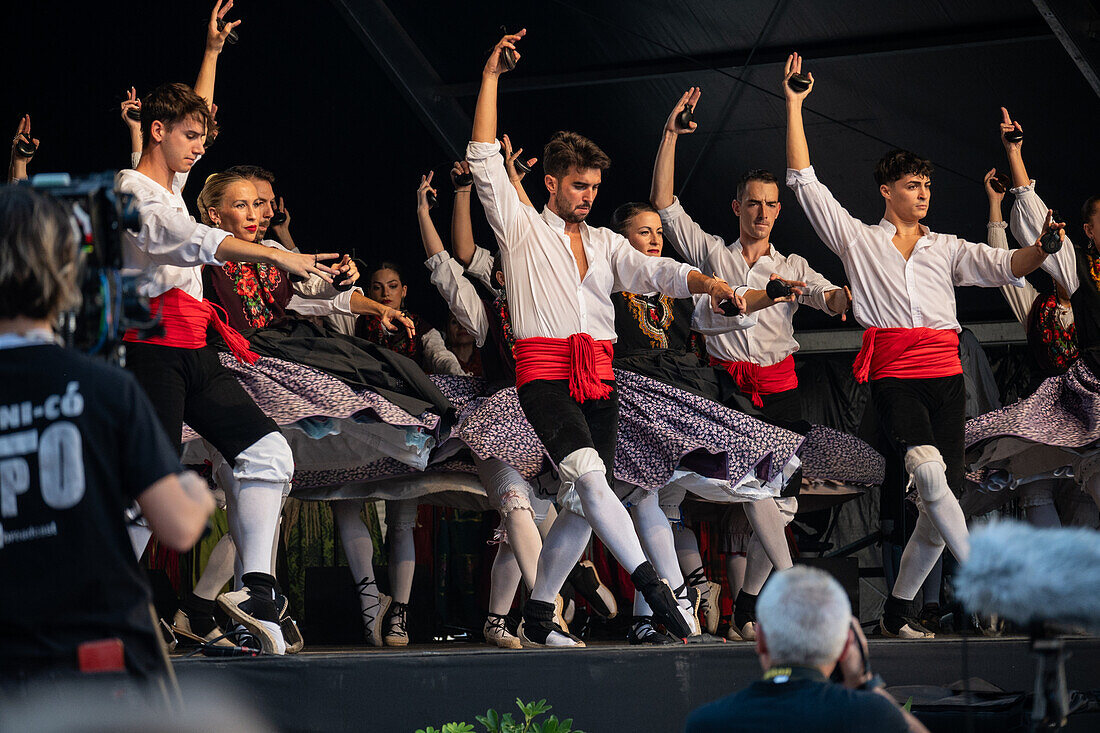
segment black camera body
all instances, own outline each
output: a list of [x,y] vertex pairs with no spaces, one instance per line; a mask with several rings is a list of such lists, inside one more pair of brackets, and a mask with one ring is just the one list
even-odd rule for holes
[[73,180],[68,174],[38,174],[30,180],[31,187],[58,200],[67,210],[77,241],[78,286],[83,297],[77,309],[61,314],[59,331],[68,347],[119,361],[122,339],[128,329],[136,329],[145,335],[156,335],[162,331],[158,318],[151,315],[148,298],[138,294],[135,277],[123,275],[123,230],[140,230],[141,224],[137,209],[129,195],[118,192],[115,187],[115,172],[109,171]]

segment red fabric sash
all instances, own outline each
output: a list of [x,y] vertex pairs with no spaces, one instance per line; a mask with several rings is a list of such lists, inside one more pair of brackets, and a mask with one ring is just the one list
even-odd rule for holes
[[863,332],[862,347],[853,364],[853,374],[858,382],[891,377],[907,379],[923,379],[958,375],[963,373],[958,351],[959,341],[957,331],[925,328],[880,328],[870,327]]
[[159,314],[164,331],[164,335],[141,338],[135,329],[128,330],[124,336],[124,341],[134,343],[144,343],[190,349],[197,349],[206,346],[206,333],[209,325],[213,325],[238,361],[253,364],[260,356],[250,350],[248,341],[237,331],[228,325],[228,317],[224,310],[207,300],[197,300],[182,290],[174,288],[150,300],[150,311],[154,316]]
[[711,356],[709,362],[711,366],[720,367],[726,370],[743,393],[750,395],[753,405],[759,408],[763,406],[762,395],[768,395],[795,389],[798,385],[792,353],[775,365],[763,366],[743,361],[727,361]]
[[534,380],[568,380],[571,396],[579,403],[592,399],[607,399],[613,389],[601,380],[614,380],[612,367],[613,345],[611,341],[595,341],[588,333],[577,333],[565,339],[537,337],[517,340],[513,351],[516,363],[516,388]]

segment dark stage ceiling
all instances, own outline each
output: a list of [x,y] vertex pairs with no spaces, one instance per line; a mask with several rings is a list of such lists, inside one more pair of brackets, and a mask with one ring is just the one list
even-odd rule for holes
[[[881,2],[788,0],[467,2],[398,0],[240,1],[231,13],[243,19],[240,42],[221,55],[216,96],[223,135],[200,165],[185,195],[192,203],[206,175],[238,162],[258,163],[274,171],[292,214],[292,231],[303,250],[355,250],[362,259],[395,259],[407,269],[412,307],[439,322],[445,307],[427,282],[413,207],[418,174],[433,167],[441,178],[466,141],[482,62],[502,26],[529,29],[520,65],[501,82],[501,130],[532,151],[557,129],[573,129],[595,139],[613,159],[591,220],[602,225],[618,203],[647,197],[652,163],[663,120],[681,91],[694,84],[704,89],[696,117],[701,129],[678,147],[677,189],[689,211],[711,232],[737,236],[729,203],[737,177],[748,168],[784,169],[784,118],[779,81],[783,61],[792,49],[802,53],[817,82],[806,116],[812,158],[820,176],[856,217],[876,222],[883,212],[871,174],[875,161],[890,147],[906,147],[933,159],[937,169],[930,227],[981,241],[988,212],[980,180],[988,168],[1005,166],[997,131],[1000,105],[1006,105],[1026,129],[1025,157],[1045,199],[1068,217],[1071,235],[1080,233],[1079,205],[1097,191],[1094,171],[1100,99],[1094,89],[1098,15],[1094,1]],[[100,3],[94,6],[39,0],[20,11],[31,20],[21,32],[9,25],[0,125],[29,111],[42,146],[33,170],[87,172],[126,165],[127,138],[117,112],[123,89],[135,84],[141,93],[164,81],[192,81],[201,56],[206,2]],[[801,253],[836,282],[844,280],[839,263],[816,238],[786,188],[774,240],[782,251]],[[967,288],[959,292],[959,313],[964,322],[1012,318],[999,295]],[[798,316],[802,328],[829,327],[832,322],[809,312]],[[435,219],[446,234],[449,196],[443,195]],[[487,226],[477,225],[483,241],[491,239]]]

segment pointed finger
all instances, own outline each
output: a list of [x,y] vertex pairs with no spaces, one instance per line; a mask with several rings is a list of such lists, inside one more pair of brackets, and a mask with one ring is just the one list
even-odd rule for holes
[[1003,123],[1006,124],[1011,125],[1012,121],[1009,113],[1007,109],[1002,106],[1001,108],[1003,119]]

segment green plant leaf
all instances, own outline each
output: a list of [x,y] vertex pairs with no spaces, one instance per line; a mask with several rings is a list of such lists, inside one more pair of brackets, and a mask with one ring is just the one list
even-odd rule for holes
[[911,695],[903,706],[903,710],[906,712],[911,712],[912,705],[913,701],[913,697]]

